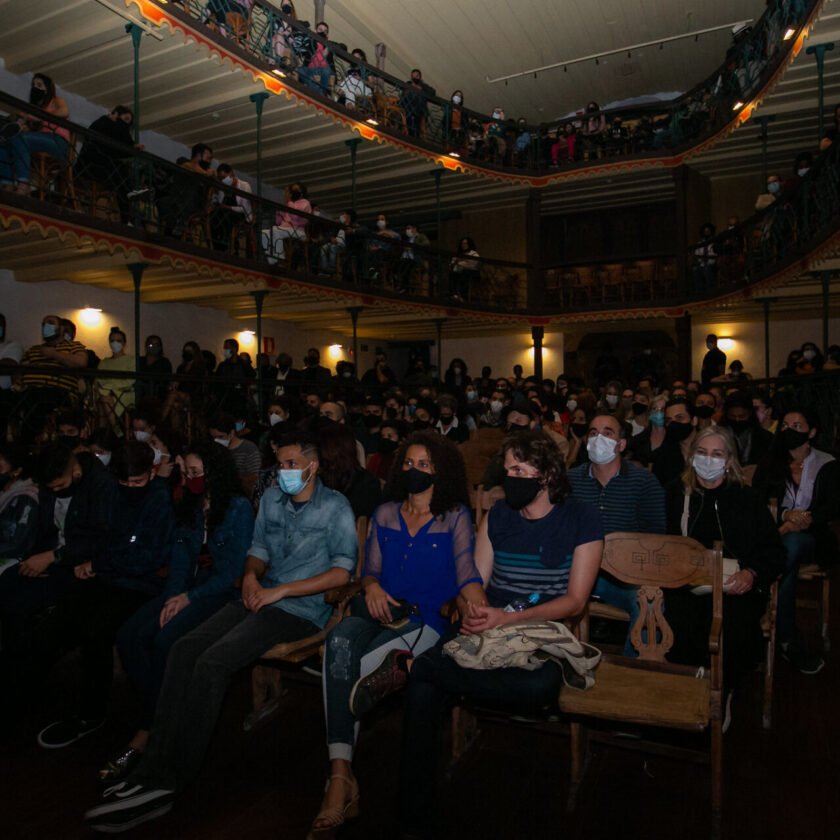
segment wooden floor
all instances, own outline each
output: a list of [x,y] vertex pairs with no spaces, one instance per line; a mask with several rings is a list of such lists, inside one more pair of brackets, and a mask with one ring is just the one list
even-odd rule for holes
[[[478,741],[441,786],[441,805],[449,823],[440,838],[571,838],[635,838],[691,840],[709,836],[707,767],[596,745],[574,819],[563,812],[568,783],[568,740],[522,725],[483,723]],[[840,655],[835,653],[819,676],[806,677],[793,673],[783,660],[779,662],[774,727],[769,733],[760,729],[760,674],[734,702],[734,723],[725,738],[724,837],[740,840],[826,840],[840,837]],[[272,838],[304,839],[320,801],[326,760],[319,684],[306,678],[289,680],[281,713],[256,732],[246,735],[240,726],[248,705],[248,678],[243,674],[233,685],[199,784],[181,797],[170,815],[125,835],[136,840],[260,840]],[[70,703],[67,686],[71,662],[54,674],[54,691],[32,701],[33,721],[25,722],[0,755],[0,837],[4,840],[52,840],[93,837],[82,823],[82,813],[97,802],[96,771],[104,758],[121,746],[130,731],[132,701],[124,684],[116,684],[111,716],[103,729],[71,748],[44,752],[33,741],[37,728]],[[363,730],[355,764],[362,791],[362,816],[337,835],[348,840],[397,838],[396,794],[401,718],[398,700],[385,708]],[[809,637],[814,639],[813,613],[800,621]],[[834,644],[840,645],[840,626],[833,621]]]

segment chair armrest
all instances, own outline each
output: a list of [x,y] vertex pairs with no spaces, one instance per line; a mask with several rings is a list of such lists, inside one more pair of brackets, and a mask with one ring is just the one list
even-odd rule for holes
[[720,651],[720,647],[722,628],[722,619],[718,618],[712,620],[709,636],[709,652],[712,654],[716,654]]
[[327,590],[324,594],[324,601],[329,604],[337,605],[349,600],[362,591],[361,581],[352,581],[342,586]]

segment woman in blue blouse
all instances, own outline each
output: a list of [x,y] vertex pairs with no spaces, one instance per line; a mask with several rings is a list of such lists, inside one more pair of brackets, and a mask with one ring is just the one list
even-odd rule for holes
[[310,838],[328,836],[358,809],[358,787],[351,766],[359,718],[387,694],[406,685],[410,660],[434,645],[447,625],[440,608],[454,598],[483,601],[482,581],[473,561],[474,531],[468,506],[468,494],[464,461],[456,446],[437,434],[417,431],[402,445],[395,457],[391,480],[396,500],[377,507],[372,520],[362,584],[363,594],[352,601],[351,616],[340,623],[328,637],[323,668],[330,776],[322,807],[313,824]]
[[122,780],[138,761],[146,746],[169,652],[175,642],[203,622],[236,596],[235,581],[241,576],[254,525],[254,511],[242,492],[235,464],[229,452],[213,443],[189,449],[180,464],[183,482],[182,495],[176,507],[177,524],[165,592],[139,609],[122,627],[117,637],[117,646],[124,669],[140,697],[142,712],[140,727],[125,750],[109,762],[99,773],[101,780],[109,785]]

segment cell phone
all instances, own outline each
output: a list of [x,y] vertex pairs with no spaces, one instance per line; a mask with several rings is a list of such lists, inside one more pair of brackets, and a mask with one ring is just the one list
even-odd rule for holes
[[390,622],[383,625],[388,628],[394,630],[398,630],[410,623],[409,617],[401,617],[403,618],[398,618]]

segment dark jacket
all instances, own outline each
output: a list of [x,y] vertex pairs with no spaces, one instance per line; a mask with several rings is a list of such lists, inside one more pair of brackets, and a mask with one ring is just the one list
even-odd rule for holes
[[174,533],[169,574],[166,585],[165,592],[168,597],[187,592],[191,602],[233,588],[236,579],[242,575],[246,556],[252,540],[254,524],[254,511],[244,496],[233,496],[223,519],[207,536],[207,548],[212,564],[210,568],[200,568],[198,563],[204,537],[204,512],[198,509],[194,527],[176,526]]
[[[742,568],[749,568],[757,573],[756,585],[765,592],[785,568],[785,550],[767,506],[753,489],[732,484],[723,486],[714,490],[695,491],[690,497],[689,506],[688,535],[710,548],[716,540],[723,540],[725,556],[737,559]],[[679,478],[666,486],[666,516],[668,533],[681,534],[681,521],[684,507],[685,487]]]
[[64,546],[58,551],[59,533],[55,521],[56,494],[44,485],[39,488],[39,499],[38,536],[30,554],[35,554],[50,550],[56,550],[60,565],[75,566],[102,556],[109,548],[110,529],[118,486],[115,478],[93,454],[84,452],[76,456],[82,470],[82,476],[76,485],[68,508],[64,526]]
[[22,481],[15,481],[0,495],[0,499],[5,499],[0,516],[0,561],[12,559],[21,559],[29,556],[37,538],[38,518],[38,488],[27,478]]
[[117,587],[143,591],[153,596],[162,589],[163,581],[158,572],[170,559],[175,520],[168,482],[163,479],[152,479],[139,497],[133,493],[136,488],[118,486],[106,551],[92,559],[94,571],[99,578]]

